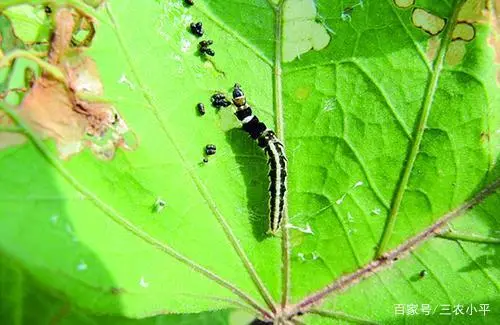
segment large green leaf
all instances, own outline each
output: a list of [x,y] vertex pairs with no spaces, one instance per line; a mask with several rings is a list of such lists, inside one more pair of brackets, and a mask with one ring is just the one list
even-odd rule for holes
[[[485,1],[370,1],[284,0],[223,1],[206,0],[189,7],[179,0],[120,1],[108,1],[95,11],[77,1],[64,1],[95,17],[97,33],[88,52],[74,54],[73,61],[88,55],[96,62],[107,99],[111,100],[138,143],[129,151],[120,149],[108,160],[102,160],[88,148],[66,159],[60,158],[61,146],[40,139],[16,109],[4,104],[0,107],[27,133],[29,142],[0,146],[0,250],[11,263],[19,264],[42,285],[65,295],[74,305],[94,313],[140,318],[166,313],[189,313],[233,307],[250,308],[260,317],[276,314],[296,317],[329,295],[324,310],[304,319],[309,323],[332,323],[331,310],[352,321],[399,322],[393,304],[490,303],[494,309],[499,290],[498,258],[495,239],[479,244],[458,232],[446,239],[423,237],[414,244],[427,243],[416,250],[403,246],[420,233],[447,226],[439,223],[449,211],[454,218],[470,203],[480,203],[498,188],[498,173],[491,173],[497,160],[500,122],[494,23]],[[241,129],[230,109],[212,110],[208,101],[213,92],[228,92],[235,81],[241,84],[256,113],[284,142],[289,161],[288,224],[276,237],[266,236],[268,187],[266,156]],[[484,203],[486,211],[464,215],[453,228],[482,236],[497,237],[499,206],[494,195]],[[206,39],[214,39],[215,58],[200,57],[196,38],[187,30],[191,21],[203,21]],[[217,154],[202,164],[204,145],[217,144]],[[207,105],[207,114],[200,118],[194,108],[199,101]],[[358,285],[363,269],[378,275]],[[450,318],[420,318],[415,322],[448,322]],[[427,278],[412,281],[421,269],[429,270]],[[338,289],[354,286],[339,296],[334,281],[344,281]],[[159,198],[167,203],[163,210],[152,208]],[[477,283],[473,296],[464,283]],[[288,308],[285,312],[272,310],[281,302]],[[401,262],[388,261],[384,256],[401,257]],[[44,2],[8,0],[8,4]],[[450,255],[451,266],[440,259]],[[367,268],[373,261],[381,268]]]
[[0,272],[2,276],[0,280],[2,304],[0,304],[0,318],[3,324],[74,324],[93,325],[97,324],[144,325],[154,324],[159,325],[186,325],[193,324],[237,325],[251,320],[252,316],[245,312],[234,310],[224,310],[194,314],[168,315],[146,318],[140,321],[119,316],[99,315],[91,315],[86,311],[77,308],[63,296],[60,296],[49,291],[22,270],[21,266],[5,256],[0,256]]
[[[329,299],[322,308],[329,311],[332,318],[345,319],[345,314],[352,317],[356,316],[354,320],[379,320],[384,323],[403,323],[405,316],[396,314],[397,308],[403,308],[407,311],[412,305],[417,307],[417,314],[405,317],[408,324],[442,324],[446,323],[467,324],[496,324],[500,318],[498,292],[500,285],[498,280],[500,276],[498,231],[500,195],[496,193],[474,209],[454,222],[454,231],[469,234],[471,228],[478,231],[470,242],[456,241],[445,238],[436,238],[429,241],[392,267],[340,294]],[[463,306],[462,313],[452,310]],[[420,274],[424,269],[426,273],[422,278]],[[489,305],[482,307],[485,312],[481,312],[481,305]],[[317,315],[310,317],[317,321]]]

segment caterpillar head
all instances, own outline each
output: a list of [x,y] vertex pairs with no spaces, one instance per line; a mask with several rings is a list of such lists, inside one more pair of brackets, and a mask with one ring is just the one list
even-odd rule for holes
[[240,87],[239,83],[234,85],[232,96],[233,94],[233,102],[237,108],[245,105],[246,103],[246,98],[244,93]]

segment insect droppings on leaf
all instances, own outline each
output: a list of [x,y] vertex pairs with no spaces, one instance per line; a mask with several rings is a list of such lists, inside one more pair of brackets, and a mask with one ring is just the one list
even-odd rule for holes
[[204,32],[202,24],[202,22],[197,22],[195,23],[191,23],[190,25],[190,29],[193,34],[199,37],[203,36]]
[[205,148],[205,154],[209,156],[212,155],[214,155],[216,152],[216,146],[212,144],[207,144]]
[[214,56],[215,54],[215,52],[210,48],[209,48],[213,43],[213,41],[211,40],[204,40],[199,42],[199,50],[201,54],[205,54],[210,56]]
[[206,111],[205,112],[205,107],[203,103],[198,103],[196,107],[197,107],[198,114],[202,116],[205,115]]

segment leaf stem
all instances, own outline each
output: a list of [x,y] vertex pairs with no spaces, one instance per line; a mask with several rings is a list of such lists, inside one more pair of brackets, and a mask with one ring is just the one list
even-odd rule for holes
[[116,101],[108,97],[100,95],[96,95],[88,92],[86,91],[78,91],[80,92],[75,92],[75,97],[82,100],[95,103],[111,104],[115,104]]
[[284,122],[283,101],[282,78],[282,46],[283,14],[282,10],[285,0],[281,0],[279,4],[275,8],[275,47],[274,70],[273,79],[274,97],[274,101],[276,132],[278,138],[284,141]]
[[439,230],[444,227],[451,220],[466,213],[466,212],[482,202],[489,196],[496,192],[500,187],[500,177],[486,186],[472,198],[455,209],[444,215],[435,223],[407,241],[361,268],[334,281],[318,291],[310,295],[294,306],[289,309],[287,316],[292,317],[297,314],[307,312],[313,305],[317,304],[334,292],[344,290],[363,279],[368,277],[374,275],[420,245],[427,240],[435,236],[439,235]]
[[22,128],[18,127],[0,126],[0,132],[18,133],[24,133],[24,130]]
[[430,112],[438,85],[440,74],[442,70],[447,50],[452,38],[452,34],[457,21],[458,15],[465,0],[456,0],[454,9],[450,20],[445,29],[436,61],[433,68],[428,86],[416,132],[406,164],[405,164],[402,176],[392,203],[391,209],[376,253],[376,257],[380,257],[386,249],[392,235],[400,208],[417,156],[418,155]]
[[483,236],[475,234],[470,233],[466,233],[453,230],[448,230],[436,236],[444,239],[452,240],[457,241],[455,240],[464,241],[477,243],[484,244],[500,244],[500,238],[491,237],[487,236]]
[[224,303],[228,303],[234,306],[235,310],[237,308],[242,309],[246,311],[250,314],[254,314],[255,310],[250,307],[246,304],[238,300],[233,299],[214,296],[207,295],[191,294],[183,294],[186,296],[192,297],[198,299],[202,299],[214,301]]
[[0,67],[4,67],[9,65],[14,60],[18,58],[24,58],[33,61],[43,69],[46,72],[50,74],[53,78],[59,81],[65,85],[67,85],[67,80],[62,71],[57,67],[41,59],[40,56],[44,56],[44,53],[36,52],[21,50],[13,50],[7,54],[2,57],[0,53]]
[[234,293],[244,301],[267,318],[272,318],[271,314],[249,295],[245,293],[234,285],[220,277],[211,271],[179,253],[168,245],[151,236],[121,215],[114,209],[102,201],[93,193],[81,184],[71,174],[55,156],[51,152],[39,137],[35,133],[18,115],[15,111],[4,103],[0,101],[0,110],[2,110],[21,128],[32,143],[47,161],[51,165],[58,171],[63,178],[98,208],[111,218],[115,222],[134,235],[140,238],[154,247],[166,253],[178,261],[186,265],[195,271],[201,274]]
[[[10,93],[24,93],[28,91],[28,89],[23,87],[24,88],[14,88],[6,89],[4,92],[0,93],[0,100],[2,100],[6,98]],[[10,82],[10,81],[11,80],[7,81]]]
[[[284,129],[284,114],[283,101],[282,78],[282,59],[283,17],[283,6],[286,0],[281,0],[276,6],[272,6],[275,17],[275,46],[274,69],[273,79],[274,97],[275,122],[276,126],[276,134],[285,146]],[[288,210],[287,201],[285,197],[285,203],[282,224],[283,224],[282,229],[282,287],[281,306],[283,310],[288,304],[291,280],[290,249],[290,235],[289,230],[286,226],[288,223]]]

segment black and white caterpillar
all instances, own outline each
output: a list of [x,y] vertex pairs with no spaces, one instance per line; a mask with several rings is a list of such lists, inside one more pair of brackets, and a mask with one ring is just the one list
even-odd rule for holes
[[268,158],[269,174],[268,174],[270,182],[269,190],[270,194],[269,202],[270,222],[268,233],[275,234],[279,229],[283,216],[285,205],[285,194],[287,187],[287,159],[285,153],[284,146],[273,131],[267,128],[265,124],[258,119],[252,112],[251,108],[247,103],[245,94],[237,83],[233,89],[233,102],[236,107],[235,115],[242,124],[242,128],[252,137],[265,152]]

